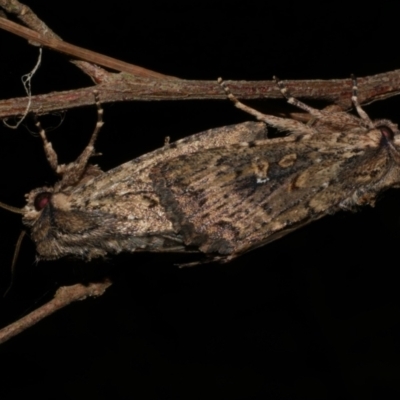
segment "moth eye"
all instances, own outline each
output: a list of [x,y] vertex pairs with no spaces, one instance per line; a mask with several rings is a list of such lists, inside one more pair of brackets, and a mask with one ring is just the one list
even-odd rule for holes
[[47,192],[43,192],[41,193],[40,193],[35,197],[34,204],[35,209],[38,211],[42,210],[50,201],[52,194],[53,193]]
[[389,127],[385,126],[379,126],[378,129],[380,129],[382,136],[387,140],[392,141],[394,137],[394,133],[393,132]]

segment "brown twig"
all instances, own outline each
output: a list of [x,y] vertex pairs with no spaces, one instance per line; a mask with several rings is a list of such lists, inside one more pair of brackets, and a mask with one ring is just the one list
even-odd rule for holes
[[6,19],[0,17],[0,28],[25,38],[36,43],[57,51],[77,58],[86,61],[116,70],[126,72],[138,76],[160,79],[173,78],[162,74],[131,64],[122,61],[93,51],[76,46],[55,38],[48,38],[34,31]]
[[[62,53],[69,55],[78,59],[113,69],[117,71],[126,72],[136,76],[160,79],[173,78],[166,75],[124,62],[120,60],[73,45],[65,42],[57,35],[42,21],[33,12],[29,7],[15,0],[0,0],[0,7],[9,13],[16,15],[19,19],[31,29],[29,29],[4,18],[0,18],[0,28],[19,36],[29,40],[32,44],[41,45]],[[80,64],[75,64],[80,68]]]
[[14,15],[27,26],[46,37],[61,40],[61,38],[54,32],[41,20],[37,16],[29,7],[21,3],[17,0],[0,0],[0,7],[9,13]]
[[[176,80],[145,79],[126,74],[103,74],[100,68],[87,64],[86,70],[99,83],[96,88],[103,104],[124,101],[194,100],[226,100],[226,96],[216,81]],[[349,93],[351,89],[351,78],[339,80],[313,80],[285,81],[285,84],[294,97],[300,98],[325,100],[330,104],[334,103],[347,110],[351,105]],[[53,111],[74,108],[93,104],[93,86],[69,91],[53,92],[48,94],[32,96],[30,112],[45,114]],[[358,79],[360,90],[359,94],[360,102],[364,104],[398,95],[400,91],[400,70],[394,71]],[[274,81],[226,81],[232,92],[239,98],[244,100],[257,99],[278,99],[283,98]],[[28,99],[24,98],[14,98],[0,101],[0,118],[23,115]]]
[[55,294],[54,298],[50,301],[22,318],[0,330],[0,345],[38,322],[58,310],[68,305],[73,302],[86,299],[88,297],[96,297],[101,296],[112,283],[109,281],[101,283],[92,283],[86,286],[79,284],[59,288]]

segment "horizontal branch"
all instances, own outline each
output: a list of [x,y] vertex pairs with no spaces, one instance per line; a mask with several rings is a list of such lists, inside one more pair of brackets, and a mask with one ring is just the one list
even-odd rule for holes
[[[22,26],[4,18],[0,18],[0,27],[25,38],[84,61],[73,61],[78,67],[91,77],[96,84],[102,103],[126,101],[194,100],[226,100],[226,94],[215,81],[184,80],[172,77],[131,64],[64,42],[42,21],[38,18],[28,6],[22,4],[17,0],[0,0],[0,7],[16,16],[31,29]],[[331,104],[337,104],[343,109],[351,108],[351,77],[347,79],[284,81],[293,96],[300,98],[324,100]],[[32,96],[30,111],[41,114],[94,104],[93,87]],[[389,72],[358,79],[359,85],[359,101],[364,104],[396,95],[400,93],[400,70]],[[242,100],[259,99],[274,99],[283,98],[274,81],[226,81],[232,92]],[[0,118],[25,115],[28,98],[15,98],[0,101]],[[96,65],[102,65],[123,72],[119,74],[108,72]]]
[[[226,100],[226,95],[216,81],[153,79],[140,78],[124,73],[112,74],[92,65],[86,64],[86,71],[99,83],[96,87],[102,103],[109,103],[126,101],[197,100]],[[313,80],[283,81],[293,96],[299,98],[324,100],[331,104],[336,104],[345,109],[351,107],[351,78],[338,80]],[[53,111],[64,110],[94,104],[93,86],[80,89],[32,96],[30,111],[39,114],[45,114]],[[365,104],[400,94],[400,70],[394,71],[358,79],[359,85],[359,98],[361,103]],[[239,98],[244,100],[257,99],[281,99],[282,96],[274,81],[226,81],[232,92]],[[5,118],[23,115],[28,101],[27,97],[0,100],[0,118]]]

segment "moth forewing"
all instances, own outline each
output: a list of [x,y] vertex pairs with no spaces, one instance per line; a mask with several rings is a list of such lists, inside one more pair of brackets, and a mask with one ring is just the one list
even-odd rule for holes
[[[69,255],[89,259],[123,251],[181,252],[192,251],[182,241],[181,234],[175,230],[155,192],[149,174],[154,165],[176,158],[180,155],[202,152],[210,148],[227,146],[232,143],[252,141],[266,137],[266,129],[263,123],[248,122],[209,130],[172,143],[119,166],[107,172],[102,172],[98,167],[88,164],[82,170],[82,174],[73,185],[63,183],[72,179],[63,179],[52,188],[46,187],[33,190],[27,196],[27,203],[24,209],[23,223],[31,230],[31,236],[36,244],[38,258],[43,260],[54,259]],[[77,170],[72,163],[64,167],[62,171],[73,171]],[[51,146],[50,142],[45,142],[47,146]]]
[[398,143],[399,132],[396,125],[386,120],[372,122],[358,104],[357,97],[353,95],[353,102],[360,116],[358,117],[342,112],[329,112],[316,110],[289,96],[280,86],[289,102],[309,112],[317,121],[312,125],[305,125],[297,121],[262,114],[243,105],[224,87],[230,99],[241,109],[270,125],[293,134],[288,137],[249,143],[248,145],[234,145],[181,157],[161,164],[153,169],[152,178],[157,192],[175,228],[182,233],[185,244],[199,247],[203,252],[223,255],[227,260],[277,239],[301,226],[342,209],[355,210],[358,206],[366,204],[373,205],[378,194],[389,187],[397,187],[400,180]]

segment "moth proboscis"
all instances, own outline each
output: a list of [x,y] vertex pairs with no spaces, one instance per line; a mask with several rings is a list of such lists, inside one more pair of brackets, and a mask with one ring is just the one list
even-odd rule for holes
[[[277,83],[288,102],[309,113],[314,122],[308,125],[293,119],[263,114],[242,104],[223,86],[228,96],[237,107],[253,115],[262,122],[251,122],[214,129],[194,135],[163,147],[105,172],[87,162],[94,153],[94,143],[102,122],[102,110],[97,99],[98,121],[89,144],[76,161],[66,165],[58,165],[56,153],[41,130],[46,154],[51,166],[62,177],[54,186],[35,189],[27,195],[27,204],[22,210],[24,224],[30,229],[39,260],[47,260],[69,255],[89,259],[123,251],[178,252],[203,252],[212,260],[228,261],[246,252],[269,243],[306,224],[340,210],[354,210],[361,205],[373,205],[377,195],[384,190],[400,186],[400,133],[396,125],[387,120],[371,121],[358,103],[356,82],[353,77],[352,102],[359,116],[343,112],[331,112],[312,108],[290,96],[281,81]],[[268,140],[264,123],[290,135]]]

